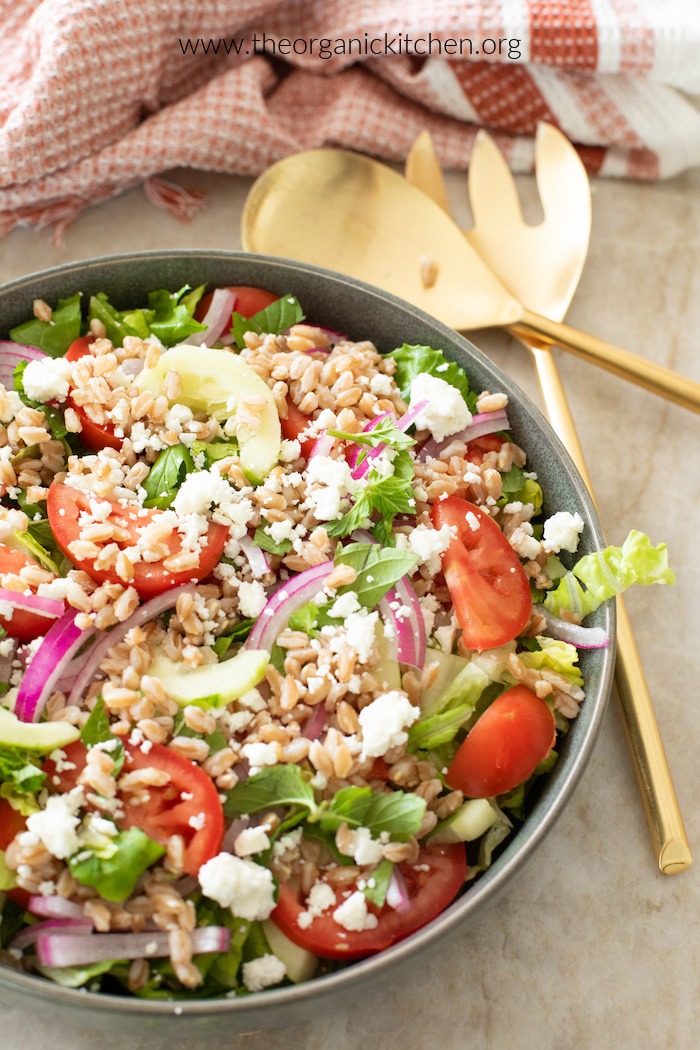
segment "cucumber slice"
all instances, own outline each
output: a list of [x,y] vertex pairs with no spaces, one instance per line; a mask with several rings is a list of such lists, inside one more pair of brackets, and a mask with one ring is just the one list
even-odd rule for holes
[[40,754],[47,754],[55,749],[64,747],[76,741],[80,735],[80,731],[77,727],[61,722],[29,723],[21,721],[11,711],[0,707],[0,746],[15,747],[36,752]]
[[160,681],[168,695],[181,706],[195,705],[205,708],[226,706],[254,688],[263,678],[269,662],[269,654],[263,650],[241,650],[236,656],[221,663],[204,665],[193,669],[181,662],[173,662],[161,650],[156,653],[147,673]]
[[320,962],[316,956],[292,942],[271,920],[264,920],[262,925],[265,936],[272,951],[285,965],[288,979],[294,983],[301,983],[313,977]]
[[168,371],[175,371],[179,375],[181,388],[176,401],[189,407],[193,412],[205,413],[220,421],[234,415],[240,398],[250,396],[264,399],[265,403],[260,428],[252,433],[240,424],[235,436],[238,441],[242,468],[251,481],[258,483],[264,479],[279,459],[281,444],[281,427],[272,392],[264,381],[236,354],[228,350],[179,345],[161,354],[154,368],[144,369],[134,380],[140,390],[148,390],[156,396],[162,394],[164,381]]
[[378,621],[376,629],[376,641],[378,656],[375,675],[376,679],[383,687],[385,682],[387,690],[401,690],[401,676],[400,667],[396,659],[392,657],[388,641],[386,637],[382,623]]
[[482,798],[466,800],[455,814],[452,820],[431,838],[431,842],[442,842],[446,843],[467,842],[473,841],[479,838],[494,824],[499,820],[500,814],[498,810],[488,799]]

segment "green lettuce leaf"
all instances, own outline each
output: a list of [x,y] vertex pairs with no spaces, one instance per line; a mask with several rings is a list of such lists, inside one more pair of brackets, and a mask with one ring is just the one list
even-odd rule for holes
[[352,787],[341,788],[333,797],[328,808],[321,811],[318,816],[318,823],[323,831],[333,833],[344,823],[351,829],[363,827],[369,830],[373,838],[378,838],[384,832],[388,833],[392,840],[406,841],[418,833],[426,808],[425,800],[413,793],[394,791],[389,794],[373,791],[370,787]]
[[117,848],[112,856],[101,858],[93,854],[81,860],[82,853],[78,854],[68,862],[73,877],[82,884],[93,887],[103,899],[117,903],[121,903],[131,895],[140,876],[165,853],[165,848],[151,839],[140,829],[133,827],[117,834],[112,841]]
[[125,314],[122,314],[113,307],[105,293],[99,293],[95,296],[91,296],[89,303],[88,322],[94,319],[100,320],[105,327],[107,337],[115,347],[122,347],[125,336],[142,336],[143,328],[139,331],[124,320]]
[[476,394],[470,391],[468,378],[463,369],[453,362],[448,360],[440,350],[436,350],[428,346],[406,344],[387,355],[396,362],[397,367],[393,378],[401,390],[404,401],[410,401],[411,384],[417,375],[427,373],[445,381],[459,390],[472,413],[476,412]]
[[239,444],[235,441],[227,441],[207,442],[198,440],[193,442],[190,447],[193,456],[196,457],[200,455],[204,456],[204,466],[208,468],[212,467],[214,463],[222,459],[238,454],[239,450]]
[[187,284],[177,292],[171,293],[164,289],[150,292],[148,298],[150,332],[154,335],[166,346],[173,346],[184,341],[189,335],[207,330],[205,326],[194,319],[193,314],[197,302],[204,290],[204,284],[193,292]]
[[536,640],[540,647],[538,650],[522,652],[518,656],[524,665],[537,670],[547,668],[565,677],[575,685],[583,686],[583,677],[578,666],[579,655],[575,646],[567,642],[543,636],[537,636]]
[[598,608],[603,602],[636,584],[645,586],[655,584],[673,585],[676,576],[668,566],[667,544],[661,543],[654,547],[646,534],[632,530],[621,547],[610,546],[601,551],[583,556],[570,572],[566,573],[554,590],[548,592],[544,600],[545,609],[559,617],[564,609],[573,612],[584,618]]
[[429,751],[453,740],[458,731],[470,721],[477,711],[477,706],[488,687],[493,684],[493,679],[479,663],[477,658],[465,666],[446,690],[423,710],[421,717],[408,730],[408,750],[413,751]]
[[38,971],[61,986],[69,988],[81,988],[93,979],[108,973],[115,967],[117,960],[108,960],[81,967],[50,967],[37,965]]
[[35,795],[44,787],[46,776],[40,766],[37,753],[17,747],[1,745],[0,750],[0,797],[7,799],[17,809],[25,815],[38,810]]
[[14,889],[17,885],[17,879],[15,871],[8,868],[5,859],[5,852],[0,849],[0,892]]
[[255,619],[246,619],[237,624],[228,634],[219,636],[214,643],[213,648],[217,656],[222,659],[228,651],[231,645],[237,642],[246,640],[255,623]]
[[51,322],[46,322],[34,318],[12,329],[9,334],[9,338],[17,343],[38,348],[50,356],[56,358],[64,355],[72,343],[81,335],[81,292],[72,296],[58,301],[57,307],[53,310]]

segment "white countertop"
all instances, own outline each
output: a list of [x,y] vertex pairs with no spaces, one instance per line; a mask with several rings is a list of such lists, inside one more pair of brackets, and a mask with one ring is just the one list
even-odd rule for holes
[[[656,867],[616,705],[611,703],[593,757],[568,807],[546,841],[497,903],[489,908],[423,970],[372,991],[359,993],[350,1008],[329,1009],[321,1021],[282,1032],[187,1041],[188,1050],[202,1050],[211,1043],[261,1050],[380,1047],[384,1050],[462,1050],[544,1050],[574,1047],[578,1050],[696,1048],[700,1029],[698,937],[700,878],[697,683],[689,674],[698,646],[700,575],[696,521],[700,504],[700,419],[561,353],[559,359],[610,541],[620,542],[632,526],[668,542],[677,587],[641,589],[629,595],[628,604],[697,866],[681,876],[662,876]],[[700,381],[700,171],[652,186],[599,180],[594,187],[594,222],[589,259],[568,321]],[[139,189],[84,213],[68,230],[64,247],[51,247],[44,232],[16,231],[0,243],[0,281],[81,258],[130,250],[176,247],[240,248],[238,222],[249,179],[178,172],[177,180],[210,193],[209,209],[187,226],[151,206]],[[177,1043],[155,1035],[136,1040],[113,1029],[98,1036],[37,1019],[26,1000],[2,1011],[2,1045],[9,1050],[147,1050],[175,1050]],[[472,338],[540,404],[534,373],[526,353],[501,333],[476,333]],[[466,192],[463,177],[450,176],[456,211]],[[535,181],[522,177],[520,186],[532,199]]]

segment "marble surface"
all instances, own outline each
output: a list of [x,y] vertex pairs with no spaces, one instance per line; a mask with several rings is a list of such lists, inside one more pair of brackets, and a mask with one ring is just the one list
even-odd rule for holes
[[[503,897],[461,933],[429,964],[394,982],[358,995],[350,1007],[327,1011],[320,1021],[283,1031],[217,1039],[219,1045],[255,1050],[380,1047],[390,1050],[525,1048],[594,1050],[697,1046],[700,1027],[698,937],[700,866],[674,878],[661,875],[656,867],[616,704],[612,702],[588,769],[556,827]],[[561,353],[559,359],[610,540],[620,542],[632,526],[668,542],[678,581],[674,589],[653,588],[630,594],[628,604],[691,842],[699,850],[696,683],[689,670],[697,655],[700,582],[696,519],[700,502],[700,419]],[[656,186],[600,181],[594,185],[594,223],[588,263],[568,320],[700,381],[700,171]],[[149,204],[139,189],[83,214],[68,231],[64,247],[52,247],[44,234],[17,230],[0,244],[0,281],[51,265],[124,250],[177,247],[239,248],[238,218],[249,180],[186,172],[176,177],[209,193],[209,209],[186,227]],[[10,1050],[89,1050],[163,1050],[180,1045],[202,1050],[208,1042],[192,1036],[180,1044],[155,1034],[139,1039],[111,1030],[98,1036],[35,1018],[27,1001],[3,1009],[3,1046]],[[473,339],[539,403],[534,371],[525,352],[501,333],[477,333]],[[464,178],[450,176],[450,189],[458,216],[466,221]],[[534,180],[519,178],[523,194],[536,215]]]

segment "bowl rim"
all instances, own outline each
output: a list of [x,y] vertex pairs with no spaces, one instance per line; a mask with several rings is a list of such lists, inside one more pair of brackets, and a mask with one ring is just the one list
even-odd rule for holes
[[[583,736],[565,768],[558,766],[554,795],[540,813],[539,803],[491,867],[432,922],[391,947],[337,971],[288,987],[235,996],[196,1000],[179,999],[147,1000],[65,987],[45,978],[0,966],[0,986],[67,1006],[87,1007],[101,1016],[130,1014],[133,1018],[209,1018],[236,1012],[242,1021],[267,1008],[273,1014],[352,987],[354,990],[425,951],[456,928],[464,926],[482,906],[495,900],[552,829],[577,785],[592,754],[612,688],[616,640],[615,604],[609,601],[604,609],[605,627],[610,637],[610,646],[600,651],[602,662],[598,695],[586,697],[586,708],[591,714]],[[544,416],[518,384],[469,340],[411,304],[375,286],[328,269],[281,257],[221,249],[171,248],[97,256],[36,271],[0,285],[0,297],[51,278],[142,261],[156,263],[173,259],[216,260],[237,264],[256,263],[302,275],[310,273],[319,278],[354,289],[383,303],[398,308],[432,329],[447,342],[456,342],[461,349],[516,392],[519,404],[542,431],[586,510],[594,541],[601,548],[605,543],[597,511],[574,462]]]

